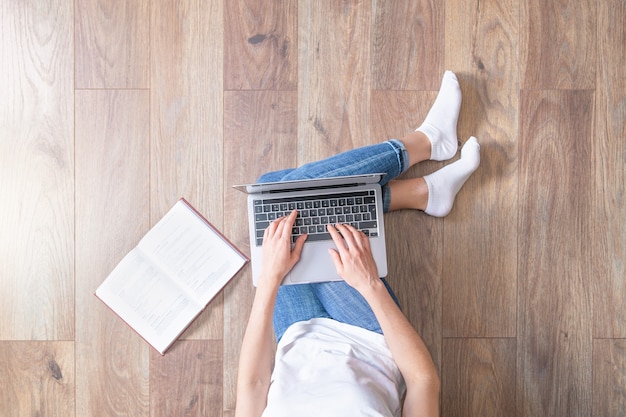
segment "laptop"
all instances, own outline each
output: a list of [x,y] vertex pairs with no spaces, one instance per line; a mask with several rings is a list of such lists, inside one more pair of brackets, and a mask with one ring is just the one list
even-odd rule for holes
[[385,174],[367,174],[363,175],[256,184],[238,185],[233,187],[248,194],[247,200],[253,282],[256,287],[262,263],[262,247],[264,231],[273,220],[289,214],[295,209],[299,211],[292,232],[292,245],[301,234],[308,235],[299,261],[283,281],[284,285],[343,280],[338,274],[327,249],[336,247],[327,230],[326,225],[339,223],[350,224],[370,237],[370,244],[380,277],[387,276],[387,261],[380,181]]

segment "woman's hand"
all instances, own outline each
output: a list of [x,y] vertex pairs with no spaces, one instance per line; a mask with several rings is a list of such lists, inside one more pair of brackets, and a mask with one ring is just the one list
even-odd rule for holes
[[338,250],[329,249],[329,252],[334,263],[338,274],[350,285],[356,289],[361,293],[368,288],[372,288],[382,283],[378,275],[378,270],[371,251],[369,239],[366,235],[349,225],[338,224],[334,226],[328,224],[327,228]]
[[265,229],[262,249],[263,257],[260,277],[258,285],[267,285],[278,286],[293,267],[299,261],[303,246],[306,239],[306,235],[301,236],[297,239],[292,251],[291,240],[291,234],[294,223],[297,216],[297,211],[293,210],[288,216],[282,217],[274,221]]

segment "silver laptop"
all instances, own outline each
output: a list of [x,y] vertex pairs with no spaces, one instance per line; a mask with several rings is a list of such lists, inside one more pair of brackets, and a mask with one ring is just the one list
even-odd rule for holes
[[263,234],[271,221],[291,213],[294,209],[298,210],[298,215],[292,231],[292,245],[301,234],[308,234],[300,260],[284,280],[282,284],[295,284],[341,280],[328,253],[328,248],[336,248],[327,230],[326,225],[339,223],[350,224],[368,235],[380,278],[387,276],[387,264],[381,190],[379,183],[384,174],[368,174],[364,175],[257,184],[237,185],[235,188],[248,194],[247,200],[253,280],[255,287],[261,269]]

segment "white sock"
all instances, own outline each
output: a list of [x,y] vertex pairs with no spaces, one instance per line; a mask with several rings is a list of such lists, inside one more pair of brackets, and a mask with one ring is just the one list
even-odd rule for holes
[[469,177],[478,167],[480,163],[480,146],[473,135],[464,145],[461,151],[461,158],[453,163],[442,168],[434,173],[424,176],[428,189],[428,201],[425,213],[437,217],[444,217],[451,211],[456,195],[464,183]]
[[445,71],[441,86],[437,97],[434,103],[421,126],[416,129],[426,135],[431,143],[431,160],[436,160],[441,161],[450,159],[455,155],[458,147],[458,141],[456,128],[462,99],[460,86],[456,75],[451,71]]

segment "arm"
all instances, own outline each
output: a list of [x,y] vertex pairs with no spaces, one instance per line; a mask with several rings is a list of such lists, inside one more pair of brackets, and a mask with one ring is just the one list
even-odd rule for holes
[[440,383],[437,372],[429,352],[423,341],[393,300],[379,278],[380,285],[374,285],[363,294],[374,312],[385,335],[385,339],[404,378],[407,386],[407,392],[403,409],[403,416],[439,416],[439,399]]
[[274,357],[274,350],[272,318],[278,289],[283,279],[299,259],[306,236],[299,237],[292,251],[291,244],[291,230],[298,212],[294,211],[288,216],[274,221],[265,231],[263,245],[263,266],[257,283],[257,287],[248,323],[243,340],[240,355],[237,385],[237,398],[235,416],[240,417],[260,416],[266,405]]
[[276,292],[269,289],[258,288],[254,300],[241,348],[237,384],[237,396],[235,417],[260,416],[265,408],[270,381],[274,352],[272,329],[272,317]]
[[439,416],[439,400],[440,380],[429,352],[421,338],[397,306],[377,274],[377,269],[370,250],[369,239],[363,234],[350,226],[338,225],[336,229],[330,225],[328,228],[338,249],[330,252],[338,272],[347,283],[359,291],[369,304],[378,320],[393,357],[405,380],[407,387],[407,392],[403,409],[403,416]]

